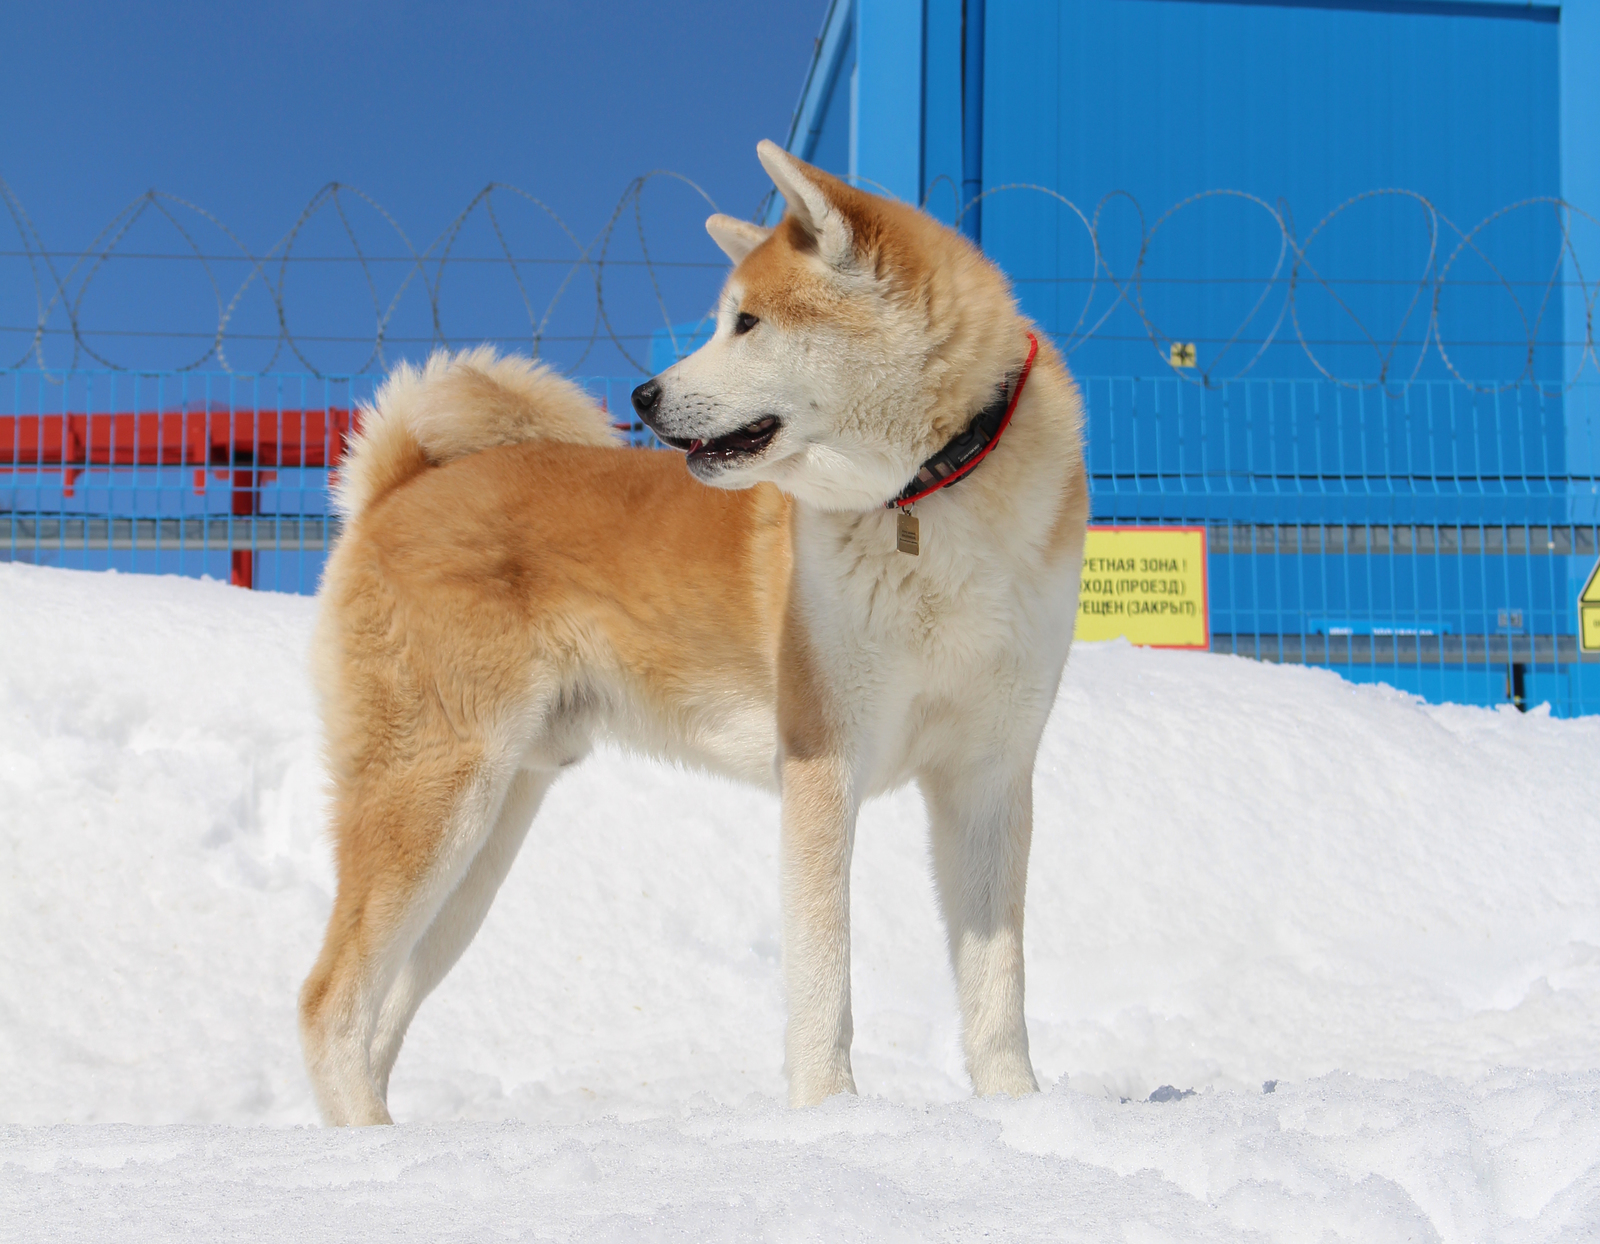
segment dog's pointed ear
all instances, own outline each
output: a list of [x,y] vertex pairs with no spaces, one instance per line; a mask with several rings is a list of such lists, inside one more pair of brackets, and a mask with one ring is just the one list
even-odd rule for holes
[[828,196],[827,185],[834,180],[798,159],[769,139],[758,143],[757,154],[763,166],[786,201],[789,213],[816,244],[819,255],[828,263],[837,266],[849,261],[853,252],[853,239],[848,221]]
[[714,214],[705,221],[705,228],[714,241],[736,265],[769,236],[772,230],[722,214]]

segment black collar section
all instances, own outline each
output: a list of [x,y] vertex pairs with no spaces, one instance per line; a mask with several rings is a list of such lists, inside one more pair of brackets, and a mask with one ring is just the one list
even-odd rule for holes
[[992,402],[978,412],[966,429],[923,463],[907,486],[885,505],[886,509],[903,507],[941,488],[958,482],[994,444],[1004,430],[1018,376],[1012,373]]

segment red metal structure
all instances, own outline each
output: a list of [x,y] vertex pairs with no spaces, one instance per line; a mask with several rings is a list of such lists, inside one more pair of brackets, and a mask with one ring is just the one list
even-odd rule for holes
[[[336,467],[344,453],[357,416],[353,410],[332,408],[303,410],[221,410],[0,416],[0,470],[31,471],[60,470],[64,492],[70,497],[79,476],[90,467],[194,467],[196,492],[204,491],[207,470],[232,483],[231,514],[245,517],[257,513],[260,486],[273,480],[279,468]],[[254,551],[236,548],[231,554],[231,581],[238,586],[254,587]]]

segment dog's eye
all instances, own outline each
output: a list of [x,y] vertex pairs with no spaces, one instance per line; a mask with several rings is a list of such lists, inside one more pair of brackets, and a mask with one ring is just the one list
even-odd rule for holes
[[751,330],[759,321],[758,317],[750,314],[741,312],[736,318],[733,331],[735,335],[741,335]]

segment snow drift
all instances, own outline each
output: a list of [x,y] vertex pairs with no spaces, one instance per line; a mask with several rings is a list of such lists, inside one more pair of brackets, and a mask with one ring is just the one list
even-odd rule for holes
[[[479,939],[420,1014],[396,1068],[390,1107],[412,1125],[377,1134],[118,1125],[310,1124],[315,1114],[299,1060],[292,1007],[332,900],[314,712],[302,665],[314,604],[187,580],[73,573],[0,564],[0,1124],[0,1213],[40,1234],[110,1231],[111,1217],[69,1214],[70,1199],[139,1214],[148,1229],[183,1235],[185,1207],[208,1206],[239,1231],[287,1232],[290,1200],[314,1239],[353,1231],[369,1202],[391,1205],[394,1228],[447,1233],[525,1216],[531,1234],[927,1235],[978,1228],[1125,1238],[1482,1238],[1551,1238],[1600,1227],[1600,721],[1434,705],[1310,669],[1108,645],[1075,649],[1040,758],[1027,917],[1028,1018],[1042,1098],[969,1103],[917,797],[908,791],[866,807],[854,865],[855,1069],[864,1099],[797,1114],[783,1111],[774,799],[621,754],[600,755],[556,784]],[[1150,1104],[1163,1084],[1197,1095]]]

